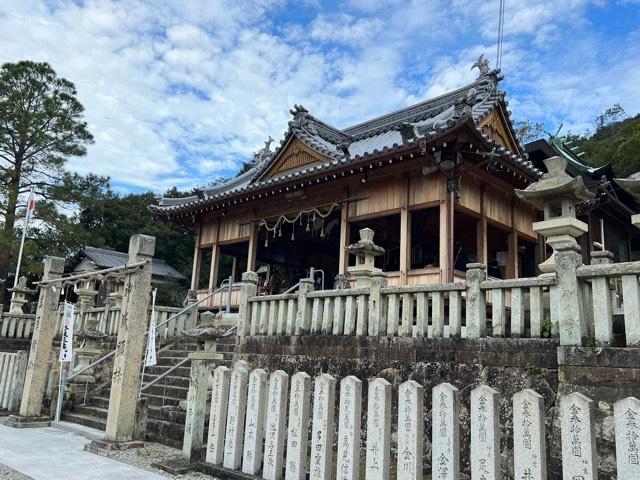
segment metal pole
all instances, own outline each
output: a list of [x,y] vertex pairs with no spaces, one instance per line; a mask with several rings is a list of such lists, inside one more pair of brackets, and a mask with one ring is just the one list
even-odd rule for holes
[[67,374],[65,366],[65,363],[61,362],[60,365],[60,375],[59,388],[56,409],[55,417],[55,421],[60,421],[61,412],[63,401],[64,393],[66,386],[66,378]]
[[230,276],[228,279],[227,303],[226,308],[226,313],[229,314],[230,312],[232,297],[233,277],[234,276]]
[[26,232],[28,227],[28,223],[30,218],[30,204],[33,198],[34,188],[35,187],[31,187],[28,201],[27,206],[24,223],[19,251],[18,255],[16,272],[14,280],[14,288],[16,288],[18,284],[19,276],[24,245],[26,237]]

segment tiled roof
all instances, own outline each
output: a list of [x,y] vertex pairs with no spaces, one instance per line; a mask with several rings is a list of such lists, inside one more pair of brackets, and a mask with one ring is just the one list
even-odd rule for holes
[[[93,247],[87,246],[81,250],[80,255],[84,255],[95,264],[99,268],[111,268],[126,265],[128,261],[128,254],[120,252]],[[164,261],[157,259],[152,259],[152,275],[156,276],[176,278],[177,279],[182,279],[185,277]]]
[[[422,138],[432,138],[471,118],[481,136],[507,160],[535,177],[539,177],[543,173],[529,162],[523,147],[518,143],[511,125],[511,134],[516,141],[518,152],[514,153],[497,144],[477,127],[483,118],[500,106],[506,107],[505,94],[497,89],[500,72],[484,70],[473,83],[448,93],[341,130],[331,126],[310,114],[304,107],[296,105],[291,111],[293,118],[289,123],[289,127],[278,147],[272,152],[266,147],[254,157],[253,167],[245,173],[221,185],[204,189],[199,196],[176,199],[160,199],[159,204],[151,207],[155,212],[168,214],[205,203],[224,199],[236,195],[247,193],[263,187],[275,185],[365,158],[392,151],[415,144]],[[294,137],[328,158],[324,163],[309,165],[268,178],[261,178]],[[508,112],[503,108],[509,123]]]

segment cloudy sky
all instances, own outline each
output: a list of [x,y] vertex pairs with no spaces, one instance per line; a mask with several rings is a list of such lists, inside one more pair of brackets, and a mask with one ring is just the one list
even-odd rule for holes
[[[270,135],[280,141],[290,118],[289,107],[298,102],[329,123],[343,127],[430,97],[472,81],[478,73],[468,69],[481,52],[495,62],[498,0],[297,0],[147,0],[108,1],[0,0],[0,63],[27,59],[49,62],[59,74],[76,83],[95,141],[85,158],[70,160],[69,167],[82,173],[93,172],[110,176],[118,191],[164,190],[175,185],[183,189],[202,184],[219,175],[231,175]],[[640,112],[640,0],[506,0],[506,14],[502,88],[506,90],[514,118],[541,121],[552,131],[563,121],[566,128],[578,133],[592,127],[594,116],[618,101],[631,115]]]

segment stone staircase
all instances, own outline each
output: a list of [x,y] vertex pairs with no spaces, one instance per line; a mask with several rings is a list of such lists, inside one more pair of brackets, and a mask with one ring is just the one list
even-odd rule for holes
[[[143,391],[143,397],[147,399],[148,411],[146,435],[146,440],[160,443],[177,448],[181,448],[184,434],[185,412],[180,406],[180,402],[186,401],[189,384],[190,370],[190,363],[188,362],[166,376],[156,384]],[[71,411],[62,411],[62,420],[87,426],[102,430],[106,430],[106,424],[110,392],[110,385],[95,395],[87,399],[86,403],[74,405]],[[145,385],[157,378],[197,349],[197,344],[189,339],[180,339],[173,344],[159,351],[157,355],[157,366],[146,368],[143,381]],[[224,358],[220,364],[231,367],[235,337],[220,339],[217,345],[218,351],[223,354]]]

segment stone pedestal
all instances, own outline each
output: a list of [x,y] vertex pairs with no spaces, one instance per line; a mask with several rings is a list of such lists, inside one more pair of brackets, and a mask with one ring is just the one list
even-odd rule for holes
[[[48,365],[52,355],[52,341],[54,336],[58,313],[58,301],[61,289],[59,285],[51,284],[45,284],[41,286],[31,345],[19,415],[9,417],[8,425],[18,427],[49,426],[49,418],[41,415],[43,398],[47,381]],[[59,279],[64,271],[64,259],[57,257],[46,257],[44,264],[43,282]]]

